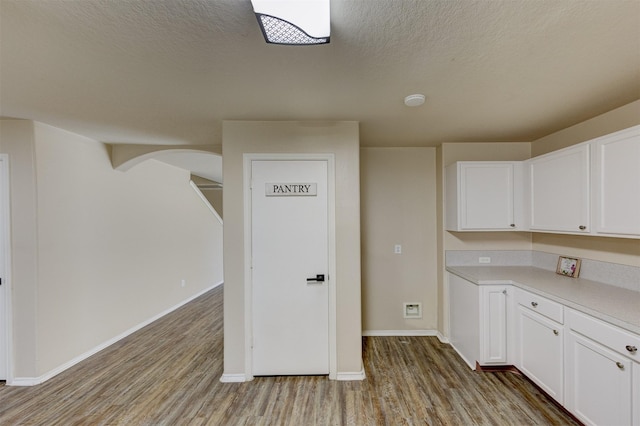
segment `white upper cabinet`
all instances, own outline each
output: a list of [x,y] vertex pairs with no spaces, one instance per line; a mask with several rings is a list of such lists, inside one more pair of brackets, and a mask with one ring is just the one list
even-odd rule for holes
[[587,142],[527,160],[529,190],[530,216],[530,230],[567,233],[590,233],[590,146]]
[[640,125],[523,161],[460,161],[447,166],[445,170],[445,211],[446,231],[524,231],[594,235],[628,238],[640,238]]
[[522,209],[522,162],[498,162],[470,161],[468,162],[457,162],[448,166],[445,173],[446,185],[446,224],[447,230],[455,231],[508,230],[523,230]]
[[594,232],[598,234],[625,237],[640,237],[640,125],[590,141],[592,142],[594,156],[593,169],[594,209]]

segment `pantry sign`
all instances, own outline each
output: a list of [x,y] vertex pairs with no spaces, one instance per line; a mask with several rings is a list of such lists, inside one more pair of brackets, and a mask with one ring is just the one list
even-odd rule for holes
[[265,192],[266,196],[270,197],[279,196],[317,196],[317,183],[266,183],[265,186],[266,191]]

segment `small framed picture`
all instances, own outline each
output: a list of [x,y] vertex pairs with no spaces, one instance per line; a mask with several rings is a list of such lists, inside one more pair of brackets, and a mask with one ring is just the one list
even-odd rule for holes
[[556,273],[562,275],[574,278],[577,278],[579,275],[581,260],[577,258],[573,258],[560,256],[558,261]]

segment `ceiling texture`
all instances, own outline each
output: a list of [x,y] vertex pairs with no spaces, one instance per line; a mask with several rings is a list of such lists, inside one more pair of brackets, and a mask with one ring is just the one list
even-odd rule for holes
[[[0,0],[0,116],[36,120],[110,144],[221,144],[222,120],[352,120],[360,122],[361,146],[435,146],[443,142],[532,141],[640,98],[640,0],[331,0],[331,44],[318,46],[282,46],[265,44],[249,0]],[[427,103],[412,109],[403,105],[405,95],[423,93]]]

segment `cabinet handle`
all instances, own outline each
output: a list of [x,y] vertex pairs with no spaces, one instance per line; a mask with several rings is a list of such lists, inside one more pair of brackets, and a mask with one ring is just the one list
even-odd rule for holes
[[515,228],[516,225],[514,224],[510,224],[510,227]]
[[532,307],[534,307],[534,308],[538,306],[538,303],[536,302],[531,302]]
[[586,226],[582,225],[580,225],[579,228],[581,230],[585,230],[586,228]]
[[626,347],[627,351],[631,352],[632,353],[638,352],[637,351],[637,347],[635,346],[627,345]]
[[505,288],[502,292],[502,294],[507,295],[507,291]]
[[559,331],[554,329],[553,331],[554,335],[557,335],[555,336],[559,335]]
[[624,370],[624,365],[620,362],[616,362],[617,367],[622,370]]

